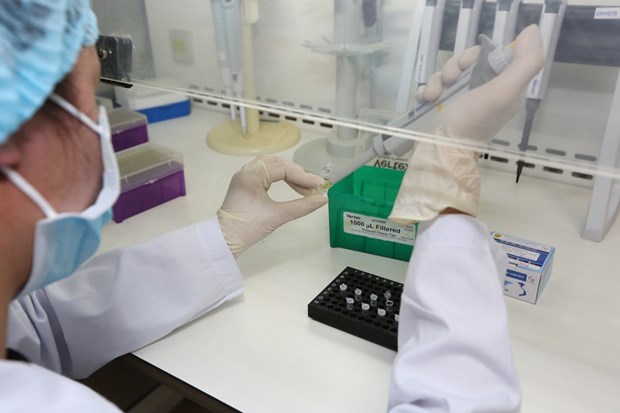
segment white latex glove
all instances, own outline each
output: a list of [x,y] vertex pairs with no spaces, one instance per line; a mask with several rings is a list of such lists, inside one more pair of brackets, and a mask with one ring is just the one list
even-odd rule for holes
[[[305,172],[301,166],[291,161],[275,156],[265,156],[261,155],[246,165],[233,176],[223,203],[217,214],[220,226],[225,239],[231,251],[236,258],[249,247],[259,241],[282,225],[292,220],[302,217],[326,204],[328,197],[310,193],[325,181],[318,176]],[[298,199],[284,202],[277,202],[272,200],[267,193],[272,183],[282,180],[303,197]]]
[[[516,39],[514,45],[513,60],[500,75],[481,86],[460,96],[448,104],[432,123],[425,127],[421,132],[448,137],[467,139],[486,145],[491,139],[518,111],[524,89],[544,64],[543,45],[538,26],[533,25],[524,29]],[[389,219],[398,224],[404,225],[432,219],[443,211],[451,208],[473,216],[477,215],[480,190],[480,182],[477,167],[478,153],[472,150],[462,149],[451,146],[419,142],[414,150]],[[441,94],[444,86],[453,83],[462,72],[477,61],[480,46],[476,46],[448,60],[442,71],[433,75],[418,96],[427,101],[435,101]]]

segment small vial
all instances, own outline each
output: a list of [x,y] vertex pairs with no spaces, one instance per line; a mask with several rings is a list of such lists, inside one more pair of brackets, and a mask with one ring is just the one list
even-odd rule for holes
[[370,305],[372,306],[376,306],[377,304],[378,295],[374,294],[374,293],[370,295]]
[[[325,181],[311,191],[311,195],[323,195],[327,194],[328,190],[334,185],[328,180]],[[326,179],[328,178],[323,178]]]
[[345,293],[347,289],[347,285],[343,283],[341,285],[340,283],[339,290],[342,292],[340,293]]
[[385,300],[390,300],[392,296],[391,292],[388,289],[386,292],[385,290],[384,297],[387,299]]
[[379,317],[384,317],[386,314],[386,310],[381,308],[379,308],[377,312]]
[[370,305],[367,303],[363,303],[361,304],[361,308],[363,312],[363,313],[367,313],[370,308]]
[[359,301],[361,300],[362,290],[358,288],[357,289],[356,288],[354,292],[355,294],[355,298],[358,302]]
[[394,316],[395,321],[398,322],[399,322],[399,315],[397,312]]
[[347,310],[351,310],[353,309],[354,299],[350,297],[347,297],[346,300],[346,306]]
[[392,301],[388,299],[385,303],[386,309],[389,312],[393,311],[393,307],[394,305],[393,301]]

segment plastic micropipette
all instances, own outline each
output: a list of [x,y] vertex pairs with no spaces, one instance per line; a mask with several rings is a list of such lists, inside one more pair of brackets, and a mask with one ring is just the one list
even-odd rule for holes
[[417,1],[416,8],[414,13],[408,40],[403,61],[403,64],[396,102],[395,109],[396,113],[403,113],[409,106],[409,100],[411,89],[411,85],[415,71],[416,61],[423,22],[423,18],[425,5],[424,1]]
[[[377,43],[381,41],[382,35],[381,13],[382,13],[383,0],[362,0],[362,17],[364,29],[362,39],[364,43]],[[368,63],[369,97],[370,107],[376,107],[377,83],[377,66],[378,62],[376,54],[369,54],[367,57]]]
[[515,33],[516,23],[518,16],[518,12],[521,0],[498,0],[493,29],[492,40],[499,45],[505,45],[509,43],[514,39]]
[[423,16],[422,30],[420,36],[420,41],[416,66],[416,79],[419,86],[425,85],[429,77],[434,73],[439,46],[446,0],[426,0]]
[[[541,101],[545,96],[550,75],[551,67],[554,59],[556,47],[558,41],[566,6],[566,0],[546,0],[543,7],[539,25],[543,42],[543,49],[546,59],[544,66],[529,84],[526,90],[526,118],[519,149],[524,152],[527,148],[535,114],[540,106]],[[517,169],[516,182],[518,183],[525,162],[520,159],[517,163]]]
[[[438,113],[446,103],[460,95],[485,83],[498,75],[512,59],[512,45],[501,47],[493,43],[491,39],[484,35],[480,35],[481,46],[480,55],[477,62],[462,73],[456,81],[443,91],[440,97],[432,102],[423,102],[416,105],[403,115],[388,124],[388,126],[412,130],[419,129],[423,121],[429,121],[432,115]],[[388,154],[403,155],[413,148],[414,142],[413,140],[382,134],[374,137],[370,148],[342,169],[327,177],[331,183],[335,184],[377,156]]]
[[461,8],[460,8],[456,32],[454,51],[454,55],[460,55],[468,48],[475,45],[481,9],[482,7],[482,0],[462,0]]
[[[218,57],[218,61],[224,89],[225,94],[228,96],[233,96],[232,85],[233,83],[231,69],[228,60],[228,54],[226,42],[226,35],[224,18],[221,0],[212,0],[211,2],[214,28],[216,41],[216,45]],[[235,109],[232,104],[230,107],[231,119],[235,121],[236,115]]]
[[[236,98],[243,98],[243,64],[242,53],[241,30],[241,14],[239,0],[222,0],[222,5],[225,28],[226,36],[226,42],[229,62],[233,84],[233,88]],[[239,106],[242,130],[245,135],[247,128],[245,117],[245,107]]]
[[[254,67],[253,40],[252,33],[252,26],[258,22],[259,18],[258,0],[244,0],[242,8],[242,36],[244,85],[243,83],[243,96],[247,99],[256,99]],[[245,116],[241,121],[244,134],[254,135],[259,134],[261,130],[260,126],[259,111],[255,108],[244,108],[240,115]]]

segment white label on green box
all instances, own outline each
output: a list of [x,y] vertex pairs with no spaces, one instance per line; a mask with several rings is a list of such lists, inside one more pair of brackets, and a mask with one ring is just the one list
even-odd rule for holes
[[414,225],[403,226],[397,225],[383,218],[373,217],[344,211],[343,214],[343,231],[348,234],[358,235],[387,241],[410,245],[414,245],[416,232]]

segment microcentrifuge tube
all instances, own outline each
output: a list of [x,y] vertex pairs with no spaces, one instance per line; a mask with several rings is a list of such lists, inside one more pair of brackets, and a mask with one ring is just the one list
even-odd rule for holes
[[347,297],[346,299],[347,307],[346,305],[347,310],[351,310],[353,309],[354,299],[350,297]]
[[345,293],[347,289],[347,285],[343,283],[341,284],[340,284],[339,288],[341,292],[341,293]]
[[390,300],[392,295],[390,291],[388,289],[386,292],[385,290],[384,297],[387,299],[385,300]]
[[393,309],[393,305],[394,305],[393,301],[389,300],[386,300],[385,305],[388,312],[391,312]]
[[328,191],[331,187],[333,185],[330,181],[326,180],[321,184],[313,189],[310,194],[311,195],[326,195]]
[[381,308],[379,308],[377,312],[378,314],[378,316],[382,317],[386,315],[386,310]]
[[367,303],[362,303],[361,306],[362,311],[365,313],[370,309],[370,305]]
[[378,295],[374,294],[374,293],[370,295],[370,305],[372,306],[376,306],[377,304]]
[[358,288],[357,289],[356,288],[354,292],[355,294],[355,299],[359,301],[360,299],[361,301],[362,290]]

